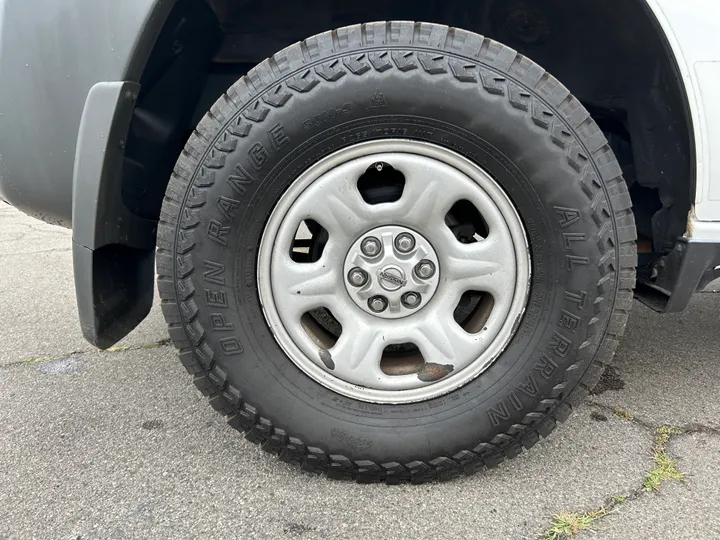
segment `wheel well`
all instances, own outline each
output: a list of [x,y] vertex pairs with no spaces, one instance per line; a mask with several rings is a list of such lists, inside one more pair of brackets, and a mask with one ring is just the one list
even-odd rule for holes
[[694,192],[694,142],[684,87],[668,44],[645,0],[583,0],[575,3],[562,0],[453,0],[449,1],[379,0],[340,4],[326,0],[312,0],[307,2],[244,0],[177,0],[153,49],[141,79],[142,88],[128,139],[123,187],[123,202],[140,216],[157,220],[165,188],[174,164],[189,133],[222,92],[257,63],[293,42],[323,31],[355,23],[394,19],[428,21],[464,28],[503,42],[539,63],[562,82],[585,104],[608,138],[622,166],[631,191],[638,229],[642,266],[673,248],[676,238],[683,235]]

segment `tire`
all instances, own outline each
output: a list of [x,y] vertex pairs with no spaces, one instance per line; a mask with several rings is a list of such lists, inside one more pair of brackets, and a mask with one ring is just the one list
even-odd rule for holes
[[[629,194],[620,168],[604,136],[587,111],[568,90],[536,64],[507,47],[470,32],[428,23],[385,22],[352,26],[321,34],[286,48],[250,71],[222,96],[197,126],[179,159],[167,189],[158,232],[157,271],[163,310],[181,361],[211,405],[252,442],[307,471],[364,482],[413,483],[448,479],[498,465],[544,438],[582,402],[612,358],[631,308],[636,264],[636,232]],[[279,200],[303,171],[327,156],[364,140],[417,139],[453,151],[485,170],[510,198],[524,225],[529,247],[531,278],[525,311],[504,351],[481,374],[459,388],[428,400],[397,404],[371,403],[332,391],[303,372],[278,345],[260,303],[257,265],[263,230]]]

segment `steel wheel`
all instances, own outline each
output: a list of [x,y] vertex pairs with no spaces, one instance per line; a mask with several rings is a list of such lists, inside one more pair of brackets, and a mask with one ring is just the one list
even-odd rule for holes
[[[285,193],[271,215],[262,238],[258,263],[258,280],[264,313],[278,343],[300,370],[323,385],[347,397],[378,403],[406,403],[434,398],[454,390],[481,374],[506,347],[524,311],[530,280],[529,253],[522,222],[506,195],[489,175],[465,158],[440,146],[410,140],[386,140],[356,145],[331,155],[308,169]],[[387,166],[404,177],[401,195],[395,200],[373,204],[362,196],[358,181],[368,171],[380,171]],[[484,236],[460,237],[451,228],[453,208],[460,202],[472,204],[485,226]],[[292,257],[302,223],[315,223],[326,239],[320,254],[301,262]],[[476,297],[462,320],[457,317],[472,292]]]

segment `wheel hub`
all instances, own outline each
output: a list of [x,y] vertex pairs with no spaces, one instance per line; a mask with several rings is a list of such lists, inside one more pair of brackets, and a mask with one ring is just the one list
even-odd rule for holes
[[[360,237],[349,249],[344,261],[344,272],[348,277],[345,283],[346,289],[354,303],[364,311],[378,317],[389,319],[397,319],[409,316],[428,304],[437,290],[440,278],[438,257],[430,242],[422,235],[406,226],[388,225],[373,229]],[[357,285],[360,281],[358,275],[366,276],[361,285]],[[368,255],[367,245],[378,249],[371,249]],[[428,272],[427,268],[432,268],[433,272]]]
[[403,287],[407,284],[407,280],[405,278],[405,274],[402,269],[391,265],[379,270],[377,274],[379,282],[381,287],[388,291],[395,291]]

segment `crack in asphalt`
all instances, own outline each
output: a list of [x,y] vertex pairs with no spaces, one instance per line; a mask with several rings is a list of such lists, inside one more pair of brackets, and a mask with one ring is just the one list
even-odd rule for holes
[[100,355],[147,349],[152,349],[171,345],[171,340],[167,338],[158,341],[139,345],[124,345],[111,347],[105,350],[93,349],[78,350],[51,356],[37,357],[0,364],[0,369],[19,366],[28,365],[58,360],[66,359],[75,356],[81,356],[95,353]]
[[[699,423],[688,423],[683,425],[675,425],[675,427],[682,432],[675,437],[696,433],[702,433],[714,435],[720,435],[720,428]],[[663,426],[654,423],[632,414],[632,418],[625,421],[636,424],[650,430],[654,431]],[[592,407],[607,411],[617,416],[618,407],[607,405],[589,399],[584,402]]]
[[[567,512],[555,515],[549,527],[537,536],[545,540],[554,540],[562,538],[572,540],[583,531],[592,532],[595,528],[592,523],[599,522],[612,513],[619,507],[630,503],[654,491],[647,487],[646,483],[647,477],[654,469],[650,469],[643,478],[642,483],[636,488],[626,493],[605,496],[603,505],[588,512],[580,513]],[[650,431],[655,435],[651,451],[654,457],[659,450],[665,453],[665,445],[671,440],[697,433],[720,436],[720,428],[699,423],[691,423],[680,426],[659,425],[621,410],[616,407],[599,403],[589,399],[584,402],[592,407],[614,414],[624,421],[635,424]],[[569,518],[583,519],[589,516],[596,516],[591,519],[587,527],[572,533],[558,536],[555,531],[555,526],[559,520]],[[618,411],[629,414],[629,418],[617,413]]]

